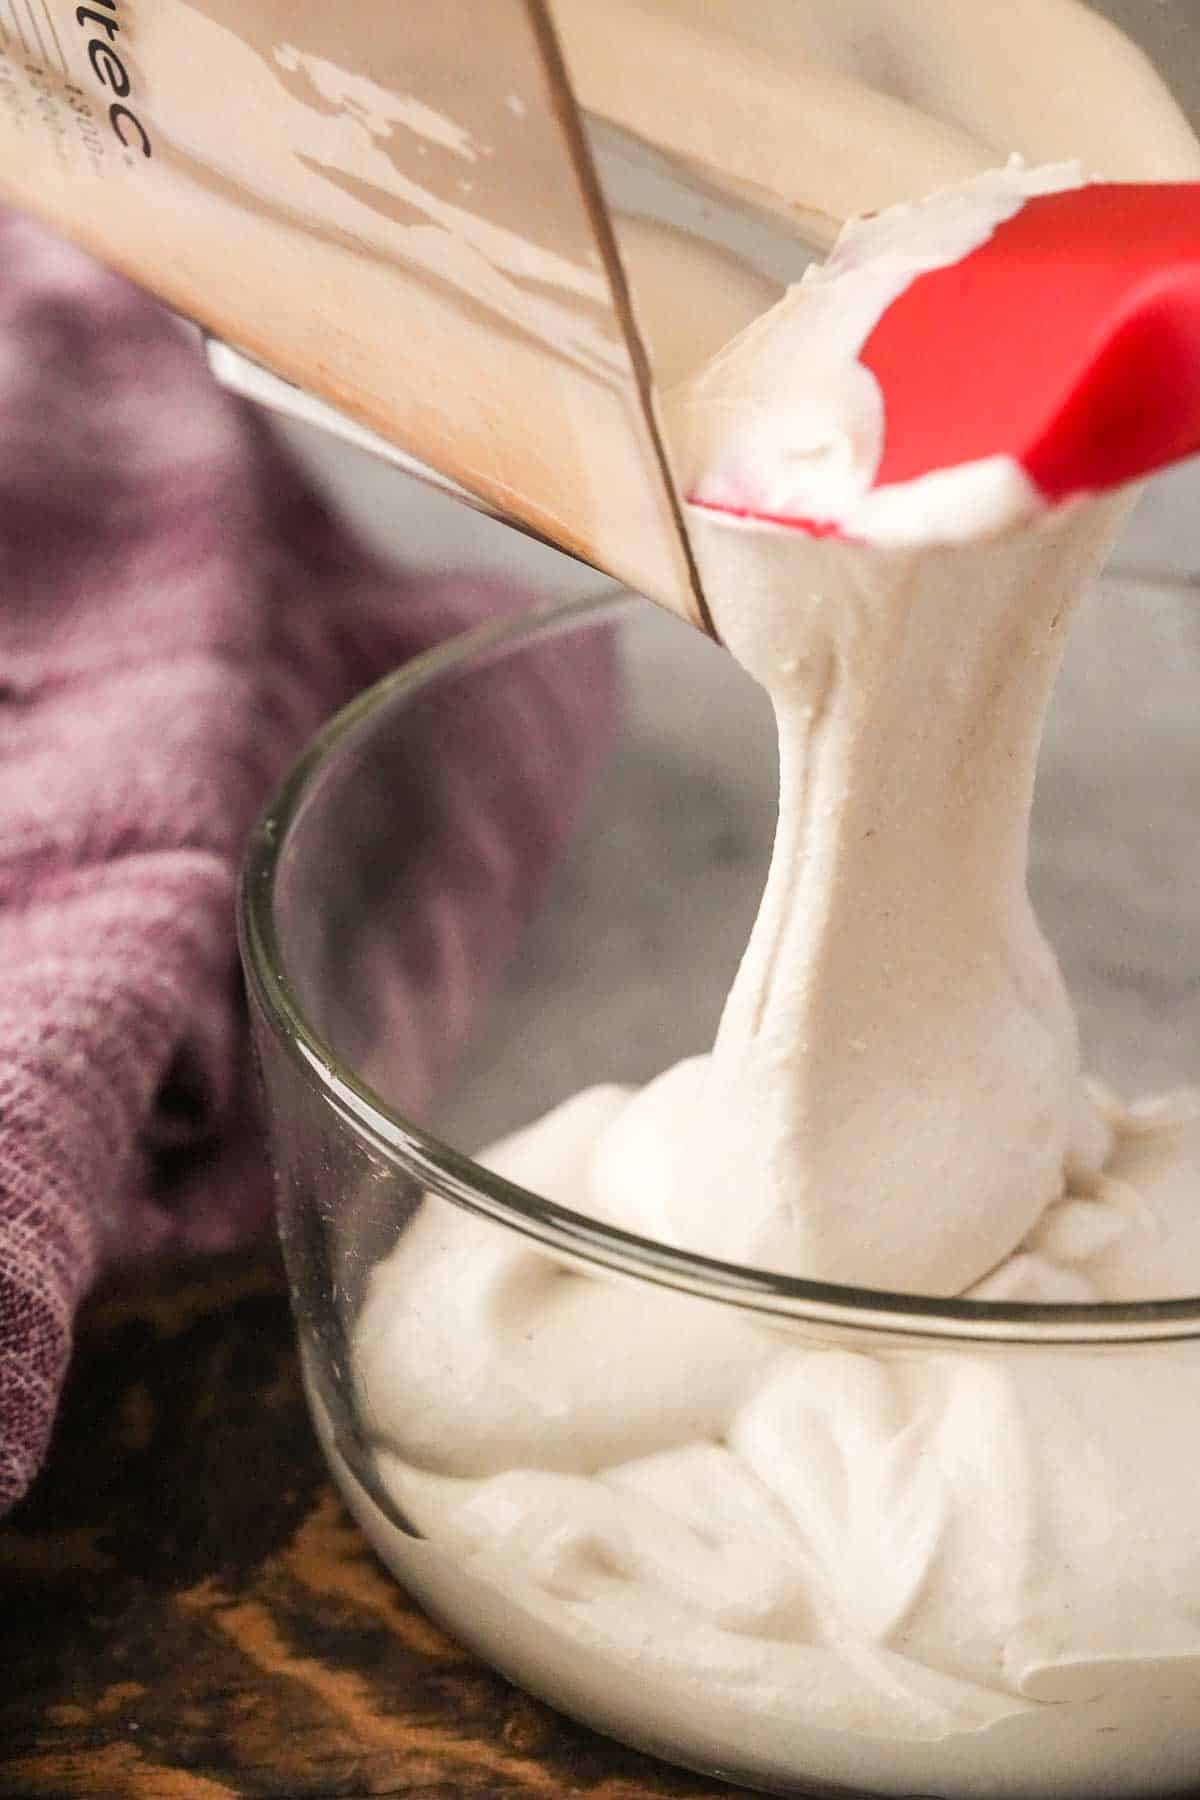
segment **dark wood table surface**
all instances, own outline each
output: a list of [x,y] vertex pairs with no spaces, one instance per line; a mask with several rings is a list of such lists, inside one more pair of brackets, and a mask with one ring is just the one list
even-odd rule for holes
[[404,1795],[407,1800],[558,1800],[721,1800],[736,1791],[621,1749],[522,1695],[441,1634],[384,1571],[337,1499],[308,1423],[280,1267],[265,1253],[160,1273],[102,1291],[88,1304],[50,1461],[34,1490],[0,1530],[0,1795],[7,1800],[222,1800],[250,1795],[312,1800]]

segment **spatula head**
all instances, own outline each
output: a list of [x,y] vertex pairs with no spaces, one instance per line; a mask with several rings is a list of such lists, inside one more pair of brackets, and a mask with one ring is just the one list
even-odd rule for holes
[[876,487],[996,455],[1012,457],[1049,501],[1124,484],[1200,449],[1200,184],[1097,184],[1030,199],[979,248],[960,262],[921,277],[888,309],[862,350],[861,359],[878,379],[885,401],[885,442]]
[[[1031,196],[977,248],[950,265],[916,276],[871,329],[857,359],[874,376],[882,399],[882,447],[868,492],[882,496],[926,476],[1009,459],[1019,491],[1050,506],[1075,494],[1113,489],[1200,450],[1200,184],[1095,184]],[[855,522],[778,514],[745,502],[688,496],[719,511],[826,535],[856,536]]]

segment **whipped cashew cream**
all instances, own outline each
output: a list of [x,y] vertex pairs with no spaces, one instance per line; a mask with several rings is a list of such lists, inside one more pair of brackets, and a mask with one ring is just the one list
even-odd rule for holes
[[[1000,1263],[1062,1189],[1067,1163],[1093,1170],[1104,1157],[1108,1134],[1081,1092],[1074,1013],[1027,899],[1026,863],[1037,748],[1070,617],[1129,502],[1119,496],[1020,513],[995,532],[992,503],[973,519],[969,543],[945,543],[943,505],[961,469],[906,484],[910,543],[838,541],[693,508],[689,524],[715,623],[725,646],[770,695],[779,731],[780,797],[776,845],[758,916],[710,1055],[675,1067],[633,1099],[596,1146],[587,1201],[611,1217],[631,1204],[646,1234],[728,1259],[811,1278],[945,1295],[961,1292]],[[862,536],[882,440],[882,397],[856,353],[887,306],[915,275],[967,255],[1031,193],[1081,180],[1077,169],[1029,173],[1016,166],[851,228],[834,257],[670,396],[685,492],[805,518],[830,517]]]
[[[1092,1753],[1126,1749],[1096,1731],[1172,1732],[1163,1754],[1193,1755],[1200,1688],[1200,1545],[1191,1444],[1200,1402],[1200,1346],[1180,1345],[1160,1355],[1043,1352],[877,1354],[807,1343],[701,1300],[576,1276],[449,1205],[429,1206],[375,1277],[357,1335],[358,1375],[383,1482],[402,1513],[437,1549],[517,1602],[506,1630],[533,1641],[531,1683],[553,1689],[558,1634],[595,1653],[600,1696],[620,1717],[663,1684],[674,1732],[695,1743],[717,1719],[763,1763],[785,1768],[808,1730],[917,1746],[1005,1727],[999,1744],[1037,1755],[1039,1715],[1054,1702],[1083,1704]],[[1001,1266],[972,1290],[979,1297],[1073,1301],[1189,1292],[1200,1264],[1200,1104],[1111,1114],[1115,1143],[1104,1173],[1063,1193]],[[487,1156],[496,1171],[562,1203],[578,1205],[596,1147],[629,1100],[619,1087],[588,1090]],[[1073,1791],[1072,1770],[1013,1763],[1006,1792]],[[412,1545],[360,1508],[384,1555],[421,1580]],[[1108,1761],[1094,1791],[1119,1792],[1119,1764]],[[904,1759],[882,1765],[903,1782]]]
[[[1186,1097],[1127,1110],[1083,1081],[1071,1002],[1026,895],[1028,829],[1038,742],[1069,619],[1128,504],[1121,495],[1046,508],[1015,469],[982,465],[871,493],[881,438],[881,398],[855,354],[883,310],[915,274],[962,257],[1030,194],[1079,181],[1078,170],[1010,168],[851,228],[830,261],[671,395],[666,409],[686,490],[702,500],[840,521],[859,542],[834,541],[694,507],[689,524],[721,639],[772,698],[781,748],[779,828],[760,911],[710,1055],[681,1063],[640,1091],[591,1088],[481,1158],[500,1174],[573,1209],[667,1243],[796,1276],[928,1294],[1047,1301],[1165,1298],[1200,1287],[1200,1101]],[[577,1274],[451,1206],[430,1200],[373,1276],[355,1336],[356,1377],[382,1483],[422,1535],[513,1600],[533,1674],[561,1637],[600,1659],[614,1717],[626,1718],[648,1688],[690,1743],[749,1730],[763,1766],[788,1768],[802,1732],[915,1744],[1007,1730],[1015,1793],[1036,1765],[1037,1736],[1020,1736],[1055,1702],[1080,1703],[1080,1767],[1105,1791],[1095,1732],[1183,1735],[1200,1713],[1200,1517],[1189,1445],[1200,1413],[1200,1349],[1182,1343],[1161,1357],[951,1349],[886,1354],[809,1342],[709,1302]],[[397,1536],[379,1523],[376,1541],[403,1567]],[[904,1760],[882,1763],[872,1779],[909,1777]],[[1060,1769],[1045,1791],[1074,1791]]]

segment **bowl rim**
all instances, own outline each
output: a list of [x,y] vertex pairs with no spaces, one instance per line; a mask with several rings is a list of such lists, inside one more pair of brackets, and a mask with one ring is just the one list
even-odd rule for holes
[[313,1029],[286,975],[275,923],[275,883],[289,836],[322,772],[393,711],[439,679],[576,628],[608,622],[645,603],[626,591],[549,602],[459,634],[410,660],[346,704],[308,742],[256,819],[243,856],[237,907],[238,936],[245,978],[261,1025],[346,1127],[387,1162],[417,1174],[428,1189],[450,1202],[533,1240],[572,1266],[641,1281],[799,1325],[828,1327],[878,1343],[957,1341],[1001,1347],[1111,1347],[1200,1338],[1200,1296],[1160,1301],[1049,1303],[944,1298],[822,1282],[764,1271],[685,1251],[589,1218],[498,1176],[391,1107]]

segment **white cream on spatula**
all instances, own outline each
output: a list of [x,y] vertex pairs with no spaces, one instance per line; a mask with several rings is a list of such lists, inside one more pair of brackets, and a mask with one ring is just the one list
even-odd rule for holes
[[[1094,1105],[1081,1082],[1073,1011],[1026,894],[1028,822],[1039,736],[1067,624],[1127,502],[1119,496],[1043,504],[1014,465],[954,471],[909,483],[902,510],[872,506],[881,412],[856,348],[912,273],[964,255],[1032,192],[1078,180],[1074,171],[1006,170],[919,208],[857,226],[824,274],[805,283],[668,400],[695,546],[717,627],[731,652],[770,693],[779,724],[779,830],[760,912],[710,1055],[680,1064],[634,1096],[611,1086],[582,1094],[485,1157],[503,1174],[577,1210],[674,1244],[793,1275],[933,1294],[1052,1300],[1161,1297],[1200,1289],[1200,1109],[1186,1101],[1154,1118]],[[762,1768],[867,1773],[864,1761],[813,1762],[812,1731],[890,1740],[887,1780],[922,1782],[893,1746],[1011,1727],[991,1760],[937,1765],[965,1792],[1074,1791],[1071,1758],[1050,1769],[1037,1723],[1043,1701],[1086,1700],[1078,1752],[1094,1771],[1098,1730],[1139,1747],[1175,1741],[1200,1704],[1200,1538],[1191,1471],[1179,1453],[1200,1408],[1200,1357],[1182,1344],[1152,1396],[1138,1360],[937,1355],[899,1360],[805,1346],[700,1301],[578,1277],[450,1206],[430,1202],[374,1276],[356,1339],[358,1381],[384,1481],[421,1530],[516,1601],[528,1668],[554,1665],[559,1634],[597,1658],[616,1716],[632,1717],[651,1688],[689,1742],[750,1742]],[[716,509],[734,494],[742,508],[836,520],[857,542],[738,519]],[[377,1541],[401,1568],[409,1551],[382,1526]]]

